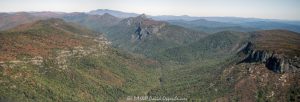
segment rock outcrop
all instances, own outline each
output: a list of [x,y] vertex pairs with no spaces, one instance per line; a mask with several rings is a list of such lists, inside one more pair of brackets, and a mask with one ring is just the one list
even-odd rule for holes
[[141,38],[150,34],[150,32],[145,29],[142,29],[141,26],[138,26],[138,27],[135,32],[136,33],[139,40],[143,39]]
[[141,15],[136,17],[134,17],[128,18],[120,22],[128,26],[134,27],[135,31],[134,34],[134,39],[141,40],[145,38],[150,35],[158,34],[160,29],[162,29],[166,24],[166,22],[158,21],[152,20],[154,19],[146,18],[148,17],[144,14]]
[[281,73],[291,71],[291,72],[295,72],[300,70],[300,63],[299,65],[300,60],[299,56],[294,56],[294,58],[291,58],[283,54],[279,54],[275,52],[277,51],[259,50],[258,50],[253,47],[254,46],[250,41],[245,48],[241,51],[242,53],[246,54],[247,57],[241,62],[245,62],[248,63],[257,62],[264,63],[267,68],[277,73]]

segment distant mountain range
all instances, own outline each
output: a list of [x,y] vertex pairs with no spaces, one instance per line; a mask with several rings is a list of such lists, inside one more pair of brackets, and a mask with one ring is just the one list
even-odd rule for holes
[[[166,21],[169,22],[169,23],[200,31],[199,30],[209,33],[215,33],[219,31],[233,30],[234,31],[241,31],[245,32],[250,31],[261,30],[282,29],[289,30],[297,32],[300,32],[300,21],[289,21],[281,20],[267,19],[251,18],[229,17],[194,17],[185,15],[183,16],[153,16],[147,15],[148,18],[153,18],[151,19],[162,21]],[[60,12],[37,12],[25,13],[3,13],[0,18],[0,22],[4,22],[4,21],[8,23],[11,22],[10,25],[0,25],[0,29],[5,29],[11,27],[12,27],[17,24],[22,22],[22,21],[38,19],[40,17],[44,18],[47,17],[52,17],[61,18],[63,14],[64,15],[68,15],[68,14]],[[120,11],[104,9],[97,9],[99,10],[95,10],[88,12],[85,13],[83,12],[80,14],[92,17],[90,16],[102,15],[109,14],[118,18],[122,19],[130,17],[136,17],[142,14],[133,13],[129,13]],[[27,17],[31,19],[29,19],[18,21],[10,21],[14,19],[8,17],[12,16],[15,14],[23,15],[19,17]],[[77,15],[77,19],[83,19],[78,16]],[[23,19],[21,18],[17,18],[13,20]],[[113,22],[112,20],[108,20]],[[5,28],[2,27],[5,26]],[[75,19],[74,17],[73,20]]]
[[99,9],[97,10],[93,10],[87,13],[89,14],[98,15],[102,15],[106,13],[110,14],[116,17],[122,18],[135,17],[141,14],[131,13],[129,13],[120,11],[105,9]]
[[[213,24],[220,23],[216,25],[221,28],[219,29],[229,30],[233,30],[235,29],[231,27],[235,27],[239,26],[237,29],[251,28],[248,30],[238,30],[241,31],[248,31],[258,29],[262,30],[277,29],[284,29],[293,31],[300,32],[300,21],[287,21],[281,20],[267,19],[251,18],[231,17],[195,17],[184,15],[182,16],[148,16],[149,18],[153,18],[154,20],[169,21],[179,21],[183,22],[186,21],[186,23],[198,21],[197,25],[198,24],[202,24],[202,27],[210,27],[208,28],[209,30],[212,26],[216,26]],[[98,9],[100,10],[95,10],[88,13],[103,15],[101,14],[107,13],[117,17],[123,18],[130,17],[135,17],[139,15],[140,14],[132,13],[126,13],[124,12],[104,9]],[[223,25],[222,26],[219,24],[223,23]],[[200,21],[202,20],[202,22],[198,22]],[[227,28],[230,27],[232,28]]]

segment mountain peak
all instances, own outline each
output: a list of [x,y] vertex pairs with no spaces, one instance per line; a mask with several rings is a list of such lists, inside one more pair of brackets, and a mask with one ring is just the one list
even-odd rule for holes
[[136,21],[141,22],[147,20],[153,20],[150,18],[148,18],[146,14],[141,14],[141,15],[134,17],[131,18],[134,19]]
[[148,18],[146,14],[142,14],[136,17],[131,17],[123,20],[122,22],[125,24],[130,25],[134,24],[134,25],[146,27],[147,26],[161,26],[165,24],[165,22],[161,21],[157,21],[150,18]]
[[101,16],[104,17],[111,17],[115,18],[116,17],[108,13],[105,13]]
[[146,19],[147,17],[147,15],[146,14],[142,14],[136,17],[141,18],[142,18]]
[[108,16],[112,16],[112,15],[108,13],[104,13],[103,16],[105,15]]

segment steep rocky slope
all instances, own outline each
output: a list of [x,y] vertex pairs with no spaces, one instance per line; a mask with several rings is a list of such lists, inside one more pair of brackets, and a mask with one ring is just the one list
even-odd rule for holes
[[291,31],[277,30],[270,30],[268,31],[262,31],[254,32],[253,37],[252,36],[253,41],[248,43],[245,48],[244,47],[243,53],[248,55],[246,59],[243,61],[248,62],[259,62],[264,63],[266,67],[275,72],[281,73],[286,72],[299,72],[300,64],[300,37],[299,33],[289,32]]
[[265,31],[259,31],[250,33],[252,36],[249,43],[245,45],[239,54],[240,56],[237,61],[240,60],[240,62],[236,64],[232,64],[225,68],[223,72],[220,77],[224,85],[228,85],[233,88],[233,92],[224,96],[224,97],[218,99],[215,101],[227,101],[231,100],[242,101],[248,101],[252,102],[257,101],[290,101],[295,102],[299,101],[300,89],[299,85],[300,79],[299,57],[300,41],[300,36],[298,33],[282,30],[267,30]]

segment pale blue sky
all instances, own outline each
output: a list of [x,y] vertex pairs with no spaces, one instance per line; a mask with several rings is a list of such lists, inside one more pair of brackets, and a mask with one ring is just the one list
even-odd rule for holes
[[245,17],[266,18],[277,19],[296,20],[300,20],[300,0],[0,0],[0,12],[30,11],[49,11],[78,12],[85,12],[96,9],[107,9],[118,10],[128,12],[143,13],[151,15],[179,15],[202,16],[224,16]]

